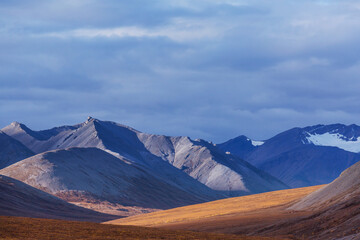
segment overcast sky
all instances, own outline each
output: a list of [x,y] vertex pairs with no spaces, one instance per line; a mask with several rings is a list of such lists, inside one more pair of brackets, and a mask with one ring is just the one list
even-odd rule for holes
[[292,127],[328,123],[360,124],[360,1],[332,1],[296,0],[292,1],[222,0],[112,0],[64,0],[60,1],[38,0],[1,0],[0,8],[0,128],[19,120],[35,130],[83,122],[89,115],[102,120],[110,120],[129,125],[141,131],[169,135],[181,135],[221,142],[242,134],[258,140],[265,139]]

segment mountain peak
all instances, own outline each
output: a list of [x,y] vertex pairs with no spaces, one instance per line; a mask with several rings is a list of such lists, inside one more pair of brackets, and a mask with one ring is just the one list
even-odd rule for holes
[[4,128],[20,129],[26,132],[31,131],[25,124],[15,121],[13,122],[9,125],[6,127]]
[[85,124],[93,122],[99,122],[101,121],[97,119],[90,116],[88,116],[87,121],[86,119]]
[[229,140],[229,141],[219,144],[218,143],[219,148],[225,151],[238,156],[243,159],[245,158],[253,151],[259,146],[263,144],[265,142],[259,141],[255,141],[251,139],[244,135],[240,135],[240,136],[234,138]]
[[88,116],[87,121],[88,122],[96,120],[96,119],[90,116]]
[[[25,124],[15,121],[13,122],[9,125],[2,129],[4,130],[8,129],[12,129],[12,131],[23,131],[27,133],[33,131],[29,129]],[[4,131],[5,133],[7,132],[5,131]]]
[[20,126],[22,124],[16,121],[15,121],[10,124],[10,125],[14,127]]

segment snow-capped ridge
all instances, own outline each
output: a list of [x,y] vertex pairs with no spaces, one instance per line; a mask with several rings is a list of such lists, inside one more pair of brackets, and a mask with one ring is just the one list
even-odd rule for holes
[[360,127],[354,124],[349,125],[337,124],[332,124],[330,125],[317,125],[309,127],[304,128],[302,133],[304,137],[303,136],[302,143],[305,144],[312,144],[317,146],[321,146],[336,147],[344,150],[349,152],[358,153],[360,152]]
[[327,132],[329,133],[319,134],[312,134],[308,133],[307,139],[307,143],[312,144],[319,146],[323,146],[336,147],[350,152],[359,153],[360,151],[360,136],[356,138],[354,137],[353,137],[349,139],[344,136],[344,135],[337,133],[331,133]]
[[359,126],[355,124],[348,125],[337,123],[335,124],[330,124],[328,125],[320,124],[303,128],[301,128],[304,132],[308,132],[312,134],[322,134],[327,132],[332,133],[340,133],[344,135],[348,138],[355,135],[359,135],[360,127],[360,126]]

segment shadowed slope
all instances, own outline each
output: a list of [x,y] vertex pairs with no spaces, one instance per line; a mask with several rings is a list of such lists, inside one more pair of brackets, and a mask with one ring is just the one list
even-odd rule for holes
[[9,125],[3,128],[2,131],[8,135],[16,139],[34,152],[39,153],[47,151],[56,149],[56,146],[60,146],[62,137],[67,135],[81,126],[82,125],[69,126],[57,127],[52,129],[40,131],[33,131],[23,124],[16,122],[14,122]]
[[21,160],[29,157],[34,155],[35,154],[21,143],[13,138],[5,134],[4,132],[0,131],[0,169],[4,168]]
[[[17,180],[4,176],[0,175],[0,215],[15,216],[46,218],[60,219],[101,222],[107,220],[116,218],[114,216],[108,215],[93,211],[70,204],[58,198],[34,188]],[[0,225],[4,224],[2,221]]]

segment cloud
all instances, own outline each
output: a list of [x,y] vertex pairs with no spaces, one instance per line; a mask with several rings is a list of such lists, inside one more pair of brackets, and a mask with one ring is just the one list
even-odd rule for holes
[[36,37],[51,37],[67,39],[70,38],[129,38],[154,38],[165,37],[170,39],[176,42],[201,40],[207,38],[215,38],[220,35],[222,30],[209,26],[210,24],[206,22],[204,23],[189,21],[185,19],[174,19],[171,25],[153,29],[149,29],[140,27],[132,26],[113,28],[94,29],[94,28],[77,29],[69,31],[61,32],[54,32],[38,34],[34,35]]
[[288,128],[323,123],[339,122],[360,124],[360,103],[359,88],[360,58],[358,54],[360,37],[360,9],[357,1],[258,1],[208,0],[190,1],[108,1],[86,0],[57,2],[53,1],[37,0],[33,1],[1,1],[0,9],[0,51],[0,124],[4,126],[15,120],[23,122],[36,129],[41,129],[84,121],[89,114],[101,119],[118,121],[147,132],[171,135],[188,135],[194,138],[203,138],[217,142],[242,134],[257,139],[265,139]]

